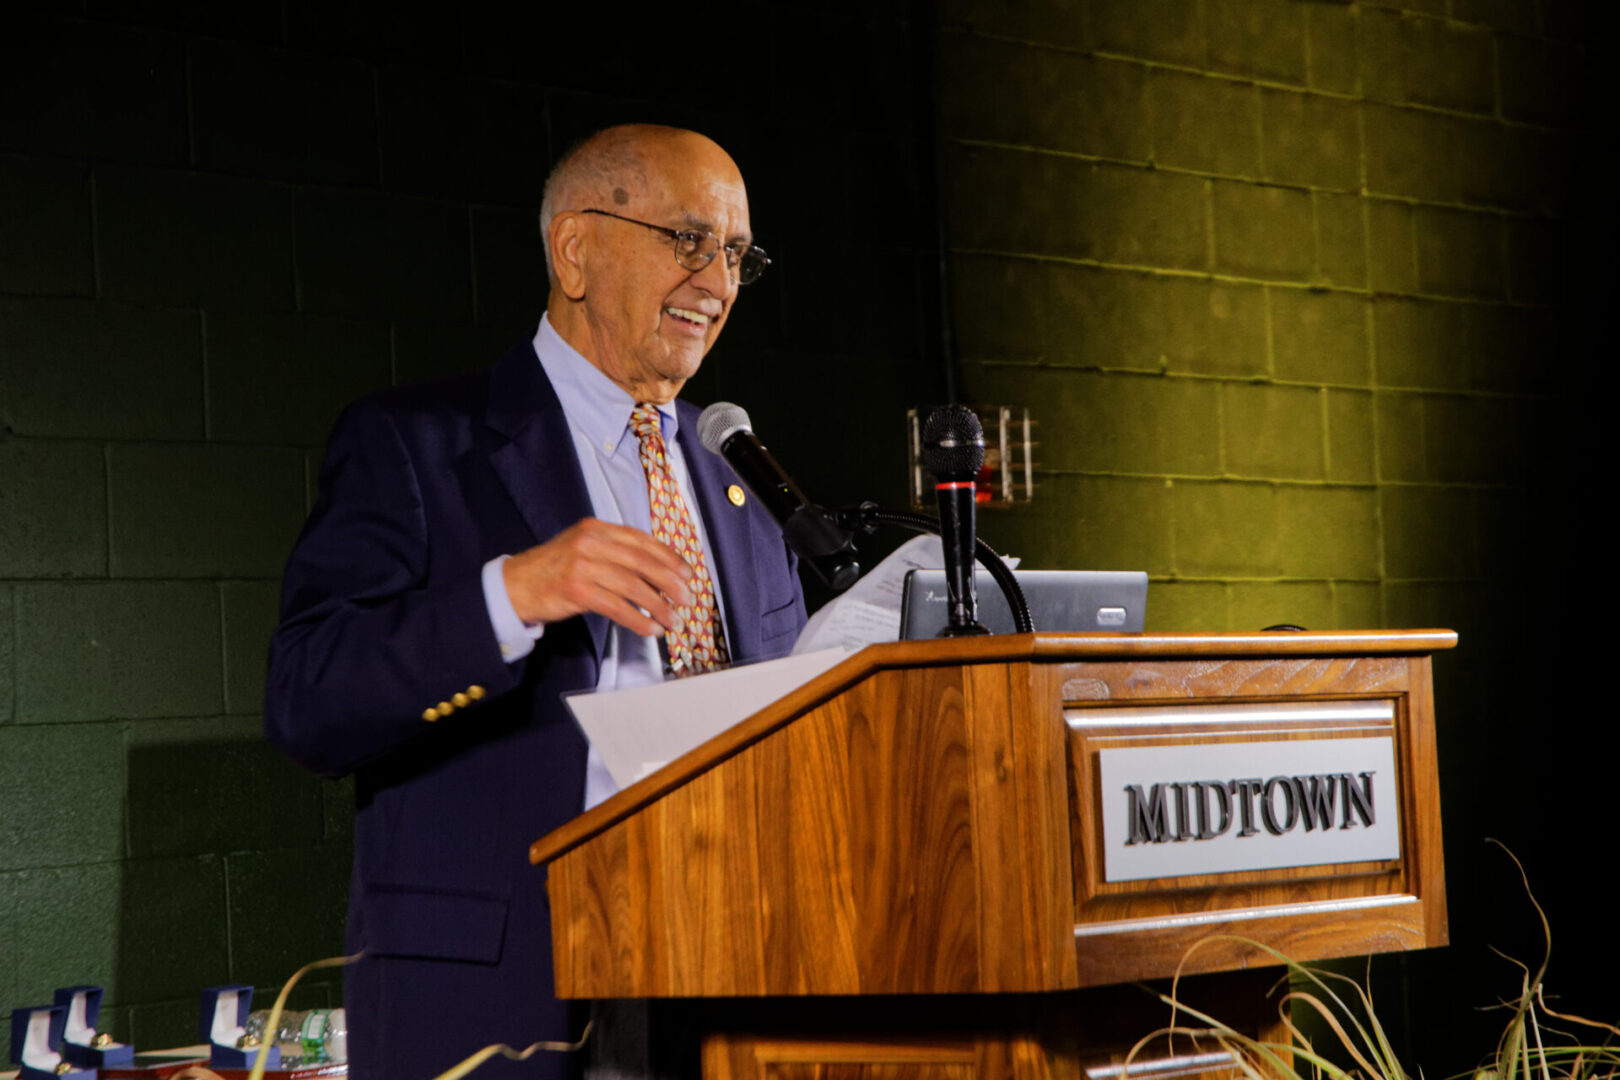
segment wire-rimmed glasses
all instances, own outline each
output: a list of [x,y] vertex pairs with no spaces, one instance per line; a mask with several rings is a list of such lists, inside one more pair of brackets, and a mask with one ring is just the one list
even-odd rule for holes
[[[604,216],[649,228],[670,238],[673,242],[675,259],[679,265],[695,272],[706,268],[722,248],[718,238],[708,231],[694,229],[678,230],[643,221],[601,209],[588,208],[577,212]],[[755,281],[771,262],[765,251],[757,246],[738,241],[724,246],[727,269],[742,286]]]

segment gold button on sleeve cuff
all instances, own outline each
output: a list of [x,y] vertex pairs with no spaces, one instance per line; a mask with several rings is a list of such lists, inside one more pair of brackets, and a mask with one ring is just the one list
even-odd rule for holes
[[421,718],[425,721],[432,722],[440,718],[440,713],[436,708],[430,707],[421,714]]
[[466,693],[469,698],[475,701],[481,700],[486,696],[486,691],[482,686],[474,684],[467,688]]
[[437,709],[441,716],[448,716],[454,711],[455,707],[448,701],[442,701],[437,704]]
[[470,704],[471,698],[465,693],[458,692],[451,697],[451,701],[457,708],[465,708]]

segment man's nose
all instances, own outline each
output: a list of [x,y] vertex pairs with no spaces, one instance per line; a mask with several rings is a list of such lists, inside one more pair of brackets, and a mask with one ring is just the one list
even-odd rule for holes
[[725,297],[734,293],[738,287],[736,272],[728,268],[726,252],[722,249],[716,252],[715,256],[706,267],[693,273],[692,279],[698,286],[716,296]]

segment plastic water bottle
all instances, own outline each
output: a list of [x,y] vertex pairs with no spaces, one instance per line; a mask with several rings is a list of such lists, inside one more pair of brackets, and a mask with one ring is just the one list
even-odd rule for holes
[[[274,1040],[281,1049],[282,1067],[346,1063],[346,1014],[342,1008],[301,1011],[282,1011]],[[243,1045],[263,1045],[269,1010],[253,1011],[244,1026]]]

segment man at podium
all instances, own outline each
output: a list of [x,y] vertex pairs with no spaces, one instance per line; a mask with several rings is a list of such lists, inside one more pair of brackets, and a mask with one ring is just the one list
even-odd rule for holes
[[[267,736],[293,758],[323,775],[355,774],[356,812],[347,948],[365,953],[344,981],[355,1080],[433,1076],[484,1045],[576,1038],[583,1018],[554,998],[545,876],[526,862],[528,844],[615,790],[560,700],[569,691],[616,688],[788,652],[806,616],[794,564],[775,522],[696,439],[696,408],[676,399],[718,336],[740,291],[770,262],[752,240],[744,180],[722,148],[693,131],[626,125],[599,132],[565,155],[548,178],[540,214],[551,289],[537,332],[481,373],[382,392],[348,407],[331,435],[319,497],[285,571],[281,623],[272,643],[265,713]],[[574,1070],[572,1058],[543,1053],[522,1064],[491,1062],[479,1075],[548,1078]]]

